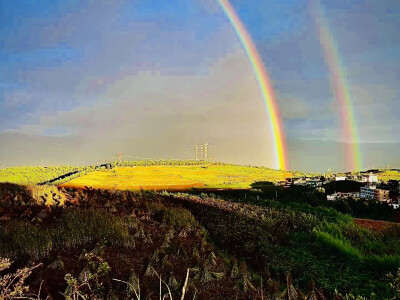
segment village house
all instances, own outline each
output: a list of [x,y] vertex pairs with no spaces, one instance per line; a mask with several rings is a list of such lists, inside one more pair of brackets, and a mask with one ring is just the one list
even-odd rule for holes
[[374,200],[382,202],[389,202],[389,190],[379,189],[378,189],[374,186],[366,186],[360,188],[360,197],[364,199]]

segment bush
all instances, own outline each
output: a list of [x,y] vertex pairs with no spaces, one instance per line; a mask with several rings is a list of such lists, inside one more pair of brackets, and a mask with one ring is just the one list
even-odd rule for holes
[[26,222],[20,222],[10,223],[0,227],[0,256],[13,258],[30,257],[37,259],[41,257],[46,256],[53,247],[52,237],[47,229],[38,227]]
[[11,183],[0,183],[0,203],[4,205],[13,205],[18,204],[27,203],[31,202],[32,197],[28,189],[24,186],[19,185]]
[[[22,269],[18,269],[14,274],[7,274],[3,276],[0,276],[0,299],[40,299],[40,290],[38,295],[29,295],[29,286],[25,286],[25,280],[31,275],[32,271],[42,265],[40,264],[32,267],[26,267]],[[0,272],[1,272],[7,269],[11,266],[11,262],[8,259],[0,258]]]
[[5,226],[0,228],[0,255],[14,258],[29,257],[38,258],[46,256],[54,248],[73,248],[92,244],[98,242],[105,241],[114,245],[131,246],[133,242],[132,238],[129,234],[129,224],[123,220],[109,213],[102,211],[94,210],[68,209],[61,217],[52,229],[48,229],[44,227],[34,226],[27,222],[20,222],[10,223]]
[[191,213],[187,210],[182,208],[170,208],[165,211],[164,217],[165,221],[169,224],[172,224],[175,228],[176,230],[180,230],[185,227],[189,228],[198,225],[197,221],[195,219]]
[[51,231],[52,239],[55,245],[54,246],[71,248],[83,245],[91,244],[102,241],[106,241],[109,243],[116,245],[129,245],[133,242],[131,237],[129,236],[128,225],[119,218],[118,217],[106,212],[92,209],[87,210],[75,209],[70,209],[64,214],[54,230]]

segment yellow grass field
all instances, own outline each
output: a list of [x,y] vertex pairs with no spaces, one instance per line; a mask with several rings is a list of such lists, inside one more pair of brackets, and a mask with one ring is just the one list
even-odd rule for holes
[[74,179],[59,186],[64,187],[84,188],[86,186],[96,188],[110,189],[133,190],[143,189],[148,190],[184,190],[194,188],[249,188],[253,182],[262,181],[278,182],[294,175],[290,172],[274,170],[264,168],[224,165],[216,165],[202,166],[198,165],[176,166],[153,166],[117,167],[111,170],[105,170],[95,171]]
[[392,180],[400,180],[400,173],[397,171],[388,170],[380,173],[378,173],[378,179],[381,180],[385,181]]

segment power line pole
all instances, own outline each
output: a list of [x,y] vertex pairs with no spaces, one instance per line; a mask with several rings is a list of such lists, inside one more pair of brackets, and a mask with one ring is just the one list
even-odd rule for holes
[[120,163],[122,162],[123,153],[121,149],[119,152],[118,150],[117,156]]
[[206,141],[204,145],[205,159],[206,163],[208,160],[208,142]]
[[203,153],[204,147],[202,144],[200,148],[201,150],[201,156],[200,160],[203,160]]
[[195,149],[196,151],[195,160],[198,161],[198,154],[199,146],[197,142],[196,143]]

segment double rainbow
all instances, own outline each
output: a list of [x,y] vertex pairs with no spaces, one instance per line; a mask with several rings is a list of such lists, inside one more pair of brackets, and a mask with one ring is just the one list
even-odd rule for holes
[[260,88],[263,100],[265,104],[270,123],[270,127],[273,135],[275,158],[276,168],[283,170],[288,169],[287,156],[287,151],[284,134],[281,117],[270,80],[261,58],[253,42],[251,37],[230,3],[229,0],[217,0],[229,20],[235,31],[250,61]]
[[311,13],[315,21],[321,45],[323,49],[325,60],[329,68],[331,75],[331,86],[333,89],[335,98],[339,109],[341,130],[345,146],[345,159],[346,169],[350,171],[358,171],[362,169],[362,157],[359,145],[358,129],[356,123],[353,105],[350,95],[349,87],[347,81],[347,73],[340,59],[338,48],[332,34],[329,30],[327,20],[326,22],[322,8],[318,0],[311,0],[310,3]]

